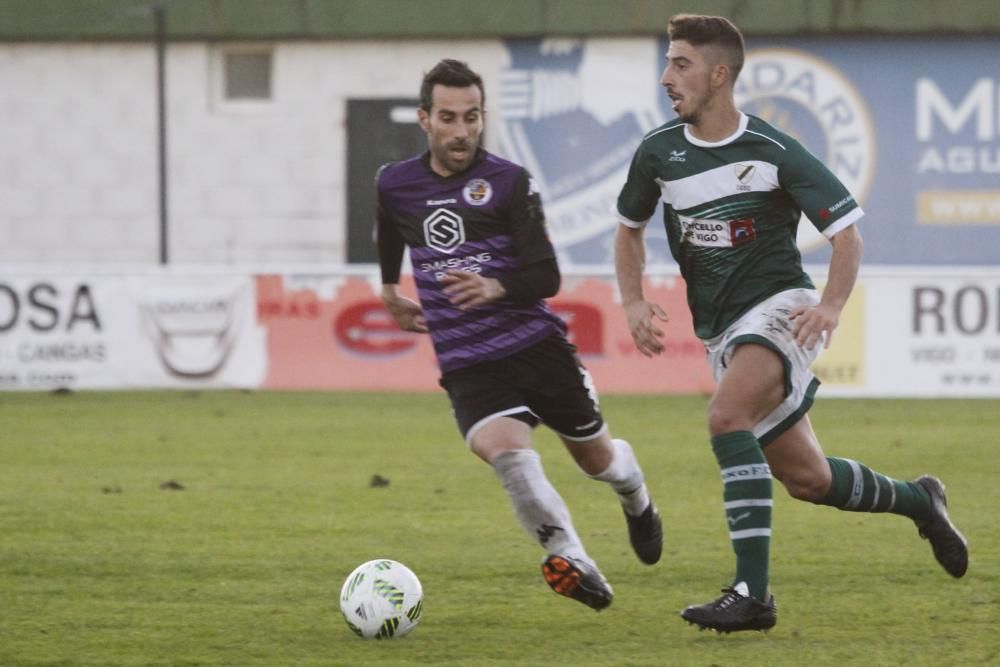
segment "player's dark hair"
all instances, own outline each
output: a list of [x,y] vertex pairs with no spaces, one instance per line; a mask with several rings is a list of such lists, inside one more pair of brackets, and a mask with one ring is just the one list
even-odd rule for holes
[[671,40],[686,41],[695,46],[711,45],[722,48],[728,55],[728,64],[732,72],[734,82],[744,65],[744,41],[741,32],[729,19],[719,16],[680,14],[671,17],[668,22],[668,35]]
[[433,101],[432,94],[434,86],[438,84],[449,87],[463,88],[475,85],[479,88],[481,94],[483,108],[485,108],[485,90],[481,76],[470,69],[467,63],[452,59],[444,59],[439,62],[424,76],[420,91],[420,108],[427,112],[431,110]]

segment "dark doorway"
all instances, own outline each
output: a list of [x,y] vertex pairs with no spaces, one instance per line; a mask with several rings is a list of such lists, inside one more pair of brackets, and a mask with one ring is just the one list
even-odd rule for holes
[[414,98],[353,99],[347,101],[347,171],[347,263],[377,263],[377,250],[372,238],[375,219],[375,202],[374,179],[377,169],[383,164],[408,158],[427,150],[427,139],[417,121],[418,100]]

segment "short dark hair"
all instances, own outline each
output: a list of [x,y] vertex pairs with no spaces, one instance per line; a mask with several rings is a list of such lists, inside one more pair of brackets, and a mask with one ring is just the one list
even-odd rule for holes
[[476,85],[481,93],[483,108],[485,108],[485,90],[481,76],[470,69],[467,63],[452,59],[443,59],[424,75],[420,91],[420,108],[428,112],[432,109],[433,99],[432,95],[434,86],[439,84],[444,86],[462,88]]
[[727,18],[719,16],[680,14],[671,17],[668,22],[668,35],[671,40],[686,41],[695,46],[712,45],[722,48],[729,56],[729,65],[733,73],[733,80],[737,78],[744,63],[744,39],[739,29]]

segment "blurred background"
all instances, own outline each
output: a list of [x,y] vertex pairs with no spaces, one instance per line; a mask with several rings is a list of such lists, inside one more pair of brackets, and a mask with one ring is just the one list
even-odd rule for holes
[[[416,99],[422,74],[445,56],[465,60],[486,80],[487,149],[527,166],[541,186],[550,230],[567,280],[553,307],[570,323],[573,338],[604,393],[704,392],[712,388],[701,346],[692,334],[681,284],[657,222],[649,225],[650,293],[673,315],[664,356],[650,362],[634,353],[618,303],[612,268],[613,205],[632,154],[642,135],[673,117],[658,81],[666,53],[665,24],[680,11],[725,15],[744,31],[749,53],[736,93],[739,106],[798,138],[832,169],[863,204],[866,264],[833,346],[816,364],[827,396],[999,396],[1000,390],[1000,14],[992,1],[812,0],[621,1],[573,0],[0,0],[0,390],[178,387],[434,391],[437,375],[429,340],[397,331],[377,300],[378,276],[372,239],[373,177],[378,165],[422,152],[427,143],[416,122]],[[798,239],[812,274],[821,282],[829,254],[826,241],[804,219]]]

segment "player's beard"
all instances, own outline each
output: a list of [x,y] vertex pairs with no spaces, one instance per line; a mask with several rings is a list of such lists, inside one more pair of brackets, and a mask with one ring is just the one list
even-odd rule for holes
[[678,119],[685,123],[697,126],[706,110],[709,106],[710,100],[703,97],[702,99],[692,100],[693,103],[684,111],[678,113]]
[[711,93],[707,91],[709,83],[707,79],[703,82],[704,88],[704,92],[700,93],[681,93],[681,105],[685,110],[675,109],[679,120],[685,123],[697,126],[707,112],[711,110],[713,101]]
[[[469,167],[475,154],[478,142],[470,140],[456,140],[445,144],[439,145],[434,152],[437,160],[445,169],[452,173],[462,172]],[[461,148],[465,151],[460,154],[456,154],[451,151],[457,148]]]

